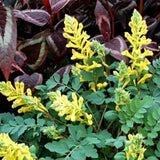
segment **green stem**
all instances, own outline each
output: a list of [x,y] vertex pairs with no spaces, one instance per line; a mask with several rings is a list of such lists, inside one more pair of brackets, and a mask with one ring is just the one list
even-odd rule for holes
[[105,109],[103,111],[100,121],[98,125],[98,129],[97,130],[99,131],[104,117],[104,115],[107,109],[107,107],[105,107]]
[[91,113],[94,120],[96,124],[96,126],[98,126],[98,122],[93,113],[87,102],[85,104],[87,107],[90,113]]

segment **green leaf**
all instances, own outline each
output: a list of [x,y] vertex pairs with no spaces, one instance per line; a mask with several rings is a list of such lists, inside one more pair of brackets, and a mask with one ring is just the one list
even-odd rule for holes
[[156,120],[160,119],[159,111],[160,110],[155,108],[152,113],[153,118]]
[[62,83],[66,85],[68,84],[69,80],[70,79],[69,74],[65,73],[63,75]]
[[73,79],[71,84],[73,89],[76,91],[78,91],[80,89],[81,85],[79,77],[77,77]]
[[130,128],[128,126],[124,125],[122,125],[121,130],[125,133],[127,134],[129,132]]
[[24,120],[25,124],[30,125],[34,125],[35,123],[35,119],[31,118],[28,118]]
[[127,122],[127,126],[130,128],[134,127],[133,126],[133,122],[134,121],[130,120],[125,121]]
[[12,127],[8,124],[4,124],[4,125],[0,127],[0,133],[10,133],[14,127]]
[[123,146],[123,142],[118,140],[117,140],[114,142],[114,146],[118,149],[122,147]]
[[24,121],[22,117],[18,116],[17,117],[16,115],[15,120],[17,123],[17,124],[22,125],[24,125]]
[[73,139],[78,140],[79,140],[83,137],[87,136],[87,130],[86,130],[84,125],[80,124],[81,125],[69,125],[68,129],[70,134],[71,135]]
[[21,126],[18,131],[18,137],[19,137],[27,130],[27,126]]
[[97,144],[101,142],[101,141],[97,139],[99,138],[91,137],[87,137],[87,138],[83,140],[83,144]]
[[104,115],[104,117],[107,121],[111,122],[109,121],[113,121],[117,119],[118,117],[118,115],[116,111],[112,110],[109,110],[111,111],[107,111]]
[[146,137],[148,133],[147,132],[145,129],[139,126],[138,127],[138,133],[142,134],[144,138],[145,137]]
[[126,160],[126,156],[124,152],[119,152],[117,153],[116,153],[115,157],[114,155],[114,160]]
[[39,119],[38,118],[37,123],[39,126],[44,126],[45,122],[45,120],[43,119]]
[[92,93],[92,94],[87,96],[87,100],[91,102],[93,104],[99,105],[103,104],[105,100],[105,96],[102,92],[98,91],[96,93]]
[[146,159],[147,160],[158,160],[155,156],[151,156]]
[[159,152],[160,150],[160,140],[157,145],[157,148]]
[[84,145],[86,146],[82,146],[81,149],[82,149],[84,154],[85,154],[86,157],[97,158],[98,158],[97,150],[95,149],[93,145]]
[[69,151],[69,149],[67,145],[63,142],[62,141],[58,141],[58,142],[55,141],[51,143],[47,143],[45,146],[45,148],[49,150],[50,152],[54,152],[58,153],[63,154],[63,155]]
[[[78,160],[76,159],[81,160],[86,160],[86,157],[82,149],[78,147],[78,148],[75,149],[71,152],[71,156],[74,160]],[[69,159],[68,159],[66,160],[71,160]]]
[[47,88],[47,90],[49,90],[55,87],[57,84],[51,76],[46,82]]
[[152,139],[151,138],[147,138],[149,139],[144,140],[144,143],[149,146],[153,146],[154,144]]
[[151,133],[148,133],[148,137],[152,139],[157,137],[158,135],[158,133],[153,130],[152,131]]
[[58,83],[60,82],[60,75],[56,73],[53,75],[55,81]]
[[38,159],[40,160],[54,160],[54,159],[50,157],[47,157],[43,158]]

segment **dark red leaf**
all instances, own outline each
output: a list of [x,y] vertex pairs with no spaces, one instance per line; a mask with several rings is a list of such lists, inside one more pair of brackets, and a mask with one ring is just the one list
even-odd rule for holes
[[34,70],[38,69],[44,62],[48,53],[48,45],[46,43],[46,37],[50,32],[47,30],[46,30],[42,32],[37,35],[36,35],[31,39],[26,40],[22,42],[18,45],[18,50],[24,52],[27,57],[26,64],[27,62],[28,67]]
[[53,15],[54,14],[58,12],[66,6],[70,1],[71,0],[49,0],[52,11]]
[[23,11],[18,10],[14,10],[14,13],[15,17],[21,18],[22,19],[26,21],[34,24],[39,26],[43,26],[48,23],[50,16],[50,14],[44,10],[38,9],[29,9],[25,10],[21,10]]
[[94,13],[96,17],[96,22],[98,26],[100,31],[101,31],[101,33],[103,36],[108,38],[109,40],[111,33],[111,29],[109,15],[107,11],[103,6],[99,0],[97,0],[95,9]]
[[11,73],[15,72],[13,71],[18,71],[22,73],[23,75],[24,73],[24,72],[20,66],[19,67],[15,61],[13,64],[12,62],[12,69]]
[[6,7],[0,6],[0,68],[2,71],[6,79],[7,80],[8,80],[12,67],[12,63],[14,63],[14,55],[16,50],[17,40],[17,30],[15,18],[14,18],[12,10],[8,7]]
[[159,50],[157,42],[151,42],[151,43],[147,45],[143,45],[142,47],[147,49],[151,51],[160,52],[160,48]]
[[25,89],[30,88],[33,92],[35,87],[35,86],[43,84],[42,83],[43,79],[42,74],[36,73],[35,73],[31,75],[25,74],[24,74],[15,78],[14,81],[15,83],[15,81],[24,82],[25,86]]
[[96,40],[101,44],[107,43],[106,42],[106,37],[105,39],[102,35],[98,35],[93,37],[90,39],[90,41],[95,40]]
[[15,54],[14,60],[15,60],[18,66],[22,67],[24,64],[24,63],[27,59],[26,55],[22,52],[20,51],[16,51]]
[[59,60],[60,60],[64,58],[67,55],[68,51],[66,47],[67,40],[63,37],[63,31],[61,30],[57,30],[57,31],[47,37],[46,40],[49,46],[51,53],[53,56],[53,58],[56,64]]
[[124,1],[119,1],[115,3],[114,4],[112,8],[113,11],[116,18],[118,18],[118,19],[120,22],[124,30],[125,28],[126,30],[127,22],[127,15],[128,15],[127,13],[129,12],[137,6],[136,2],[131,0],[122,0]]
[[129,49],[128,48],[124,39],[122,38],[124,37],[118,36],[116,37],[109,42],[104,43],[104,46],[107,51],[110,51],[110,55],[116,59],[120,61],[123,60],[126,62],[128,62],[128,58],[127,57],[122,55],[122,53],[121,55],[122,51]]
[[51,12],[51,7],[49,1],[50,0],[42,0],[43,3],[49,13],[51,14],[52,10]]
[[71,70],[72,66],[73,65],[69,65],[65,66],[56,71],[54,74],[59,74],[60,75],[60,79],[62,79],[64,73],[65,73],[69,74]]
[[156,27],[157,27],[158,20],[154,18],[147,16],[146,17],[145,15],[144,20],[146,20],[147,26],[148,31],[150,31],[154,29]]

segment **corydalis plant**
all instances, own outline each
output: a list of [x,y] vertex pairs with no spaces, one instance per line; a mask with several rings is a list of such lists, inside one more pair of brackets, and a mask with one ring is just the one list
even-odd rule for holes
[[[153,54],[153,52],[144,48],[144,51],[143,49],[143,45],[146,45],[150,43],[151,41],[151,39],[146,38],[147,30],[146,20],[142,20],[142,16],[137,12],[139,11],[134,10],[133,14],[129,23],[129,25],[131,28],[132,35],[127,32],[125,33],[125,37],[127,38],[131,45],[132,50],[131,53],[127,50],[126,50],[121,54],[130,58],[130,64],[131,64],[128,68],[126,72],[126,76],[129,75],[136,75],[136,79],[133,80],[133,81],[135,85],[145,83],[146,79],[150,78],[152,75],[148,73],[149,68],[148,67],[148,66],[150,63],[148,59],[145,57],[154,55]],[[124,87],[130,82],[130,78],[128,76],[125,82],[124,80],[123,88]],[[122,77],[118,77],[120,78],[119,81],[121,82],[123,78]]]
[[[83,30],[83,24],[78,22],[75,18],[68,15],[66,15],[65,18],[64,24],[65,24],[63,36],[69,40],[68,44],[65,46],[68,48],[72,48],[72,55],[71,59],[74,60],[78,60],[80,61],[76,63],[76,67],[79,71],[80,77],[81,77],[81,81],[91,81],[90,85],[89,83],[91,89],[95,92],[100,89],[105,87],[108,84],[104,81],[102,81],[99,85],[99,78],[102,77],[106,76],[106,71],[105,73],[104,68],[108,68],[108,66],[105,62],[105,59],[106,53],[104,49],[100,44],[99,42],[95,41],[89,41],[90,36],[84,31]],[[92,77],[92,79],[87,80],[86,76],[85,75],[89,73]],[[93,46],[94,50],[90,47]],[[99,72],[101,74],[96,74]],[[98,69],[100,70],[95,70]]]
[[78,99],[76,94],[73,91],[72,96],[72,101],[69,101],[67,96],[65,95],[61,95],[61,92],[59,91],[55,92],[52,92],[48,93],[49,98],[53,101],[52,105],[49,107],[51,108],[58,112],[58,115],[61,117],[65,115],[66,115],[65,119],[68,120],[75,121],[79,121],[85,123],[89,125],[92,125],[92,115],[89,114],[85,112],[85,107],[84,109],[83,101],[84,101],[82,97],[81,97]]
[[144,157],[144,152],[147,150],[142,146],[143,140],[143,136],[140,134],[133,135],[129,134],[128,137],[129,140],[126,144],[125,150],[126,154],[126,156],[127,160],[129,160],[133,158],[135,159],[136,158],[138,160],[142,160]]
[[72,54],[73,54],[71,58],[72,60],[76,59],[83,60],[83,65],[79,64],[81,63],[76,63],[76,67],[80,69],[85,69],[83,70],[89,71],[95,68],[100,67],[101,67],[101,64],[99,64],[94,61],[93,61],[91,65],[88,64],[88,59],[92,57],[94,54],[94,53],[91,49],[91,44],[92,44],[88,39],[91,37],[84,31],[82,31],[83,27],[83,24],[78,22],[75,18],[68,15],[66,15],[65,18],[64,25],[65,23],[64,32],[65,32],[63,35],[64,37],[69,39],[70,40],[66,46],[66,47],[71,48],[75,48],[73,49],[72,50]]
[[11,139],[8,134],[3,133],[3,135],[1,132],[0,137],[0,157],[4,157],[3,158],[2,160],[23,160],[25,159],[30,160],[34,160],[31,155],[30,150],[29,152],[29,147],[22,143],[23,144],[18,144],[11,140]]
[[17,111],[20,113],[31,112],[32,109],[34,109],[43,113],[44,112],[48,112],[48,111],[43,105],[40,101],[40,99],[36,97],[33,97],[32,94],[31,89],[28,88],[25,94],[24,87],[24,83],[22,82],[15,82],[15,87],[12,85],[10,81],[6,82],[0,82],[0,93],[7,97],[7,100],[10,101],[14,101],[12,105],[12,108],[22,107]]

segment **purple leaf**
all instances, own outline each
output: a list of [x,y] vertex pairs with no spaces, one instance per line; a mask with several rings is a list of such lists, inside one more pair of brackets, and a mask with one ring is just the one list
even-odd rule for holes
[[28,10],[21,10],[23,11],[18,10],[14,10],[14,13],[15,17],[21,18],[22,19],[26,21],[34,24],[39,26],[43,26],[48,23],[50,16],[50,14],[44,10],[38,9],[30,9],[32,10],[26,9]]
[[58,12],[66,6],[70,1],[71,0],[49,0],[52,11],[53,15],[54,14]]
[[159,50],[157,42],[151,42],[151,43],[147,45],[143,45],[142,47],[147,49],[151,51],[160,52],[160,48]]
[[12,67],[12,63],[14,63],[14,57],[16,49],[17,41],[17,30],[15,18],[14,18],[12,10],[8,7],[6,7],[0,6],[0,68],[2,71],[6,79],[7,80],[8,80]]
[[145,15],[144,20],[146,20],[147,26],[148,31],[152,31],[154,29],[156,29],[154,28],[158,26],[157,25],[158,21],[154,18],[147,16],[146,17]]
[[128,58],[127,57],[122,55],[121,52],[123,52],[123,51],[128,49],[128,48],[124,39],[122,38],[124,37],[118,36],[116,37],[109,42],[104,43],[104,46],[107,51],[110,51],[110,55],[116,59],[120,61],[123,60],[126,62],[128,62]]
[[26,64],[27,62],[28,67],[32,69],[33,70],[35,70],[39,68],[44,62],[48,53],[48,45],[46,43],[46,37],[50,32],[47,30],[46,30],[42,32],[37,35],[36,35],[31,39],[26,40],[20,43],[17,48],[19,49],[17,50],[24,52],[27,57]]
[[131,0],[122,0],[124,1],[119,1],[115,3],[114,4],[112,8],[113,11],[116,18],[118,18],[118,19],[120,22],[124,30],[125,29],[126,29],[127,22],[127,18],[128,12],[129,12],[137,6],[136,2]]
[[15,60],[18,66],[22,67],[24,64],[24,63],[27,59],[26,55],[22,52],[20,51],[16,51],[15,54],[14,60]]
[[64,38],[62,33],[64,32],[61,30],[57,30],[57,31],[47,37],[46,40],[49,46],[49,48],[51,52],[51,53],[53,56],[55,63],[60,62],[58,61],[62,59],[67,55],[68,51],[66,47],[67,39]]
[[24,82],[25,86],[25,89],[30,88],[33,92],[35,87],[35,86],[43,84],[42,83],[43,79],[42,74],[36,73],[35,73],[31,75],[25,74],[24,74],[15,78],[14,81],[15,83],[15,81]]
[[105,39],[102,35],[98,35],[93,37],[89,40],[91,41],[94,40],[98,40],[96,41],[100,42],[100,44],[102,44],[106,43],[106,37]]
[[111,34],[111,28],[110,24],[109,15],[107,11],[103,6],[99,0],[97,0],[96,5],[94,12],[94,13],[96,17],[96,22],[102,35],[105,37],[107,37],[107,39],[109,39]]

